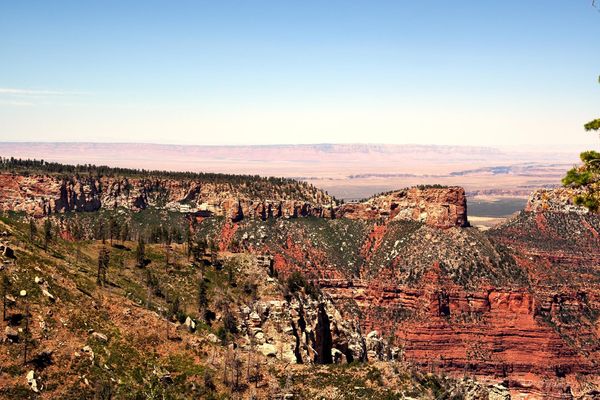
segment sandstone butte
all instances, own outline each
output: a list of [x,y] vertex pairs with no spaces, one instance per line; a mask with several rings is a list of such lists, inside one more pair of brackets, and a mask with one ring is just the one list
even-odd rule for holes
[[[250,252],[271,257],[280,278],[298,270],[318,283],[346,318],[359,321],[363,332],[375,331],[401,348],[403,358],[423,368],[458,375],[466,374],[509,382],[512,391],[542,398],[570,392],[574,397],[600,385],[600,217],[571,204],[572,193],[566,190],[540,191],[533,194],[526,209],[513,219],[486,232],[468,227],[466,198],[463,188],[410,188],[374,197],[360,203],[336,204],[326,195],[299,200],[277,196],[267,199],[254,197],[236,189],[173,180],[123,179],[109,178],[65,181],[54,177],[0,174],[0,209],[26,212],[33,215],[123,207],[135,210],[153,206],[185,213],[201,221],[216,216],[224,216],[214,235],[222,250]],[[250,221],[272,218],[279,220],[262,237]],[[322,217],[317,229],[300,217]]]

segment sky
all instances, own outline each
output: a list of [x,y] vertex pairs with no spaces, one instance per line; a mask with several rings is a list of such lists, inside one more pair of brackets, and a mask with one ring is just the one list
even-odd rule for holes
[[412,0],[244,1],[5,1],[0,1],[0,141],[137,142],[187,144],[402,143],[470,145],[573,144],[599,144],[597,136],[584,132],[582,124],[600,115],[600,48],[600,12],[591,6],[591,0],[417,1]]

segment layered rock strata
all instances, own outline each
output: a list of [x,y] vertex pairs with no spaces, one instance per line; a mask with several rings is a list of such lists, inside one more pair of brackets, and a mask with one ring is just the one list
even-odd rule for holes
[[279,188],[275,185],[263,184],[259,190],[240,184],[216,183],[187,180],[151,178],[80,177],[74,176],[67,178],[48,175],[25,175],[2,173],[0,177],[0,210],[20,211],[39,216],[70,211],[82,212],[121,208],[136,210],[151,208],[194,214],[200,218],[212,216],[223,216],[235,222],[248,218],[265,220],[275,218],[317,217],[330,219],[341,218],[375,220],[381,219],[418,221],[441,228],[467,225],[466,200],[464,189],[458,187],[442,188],[406,189],[375,197],[363,202],[336,205],[333,198],[324,192],[317,190],[308,190],[306,184],[300,183],[292,190]]

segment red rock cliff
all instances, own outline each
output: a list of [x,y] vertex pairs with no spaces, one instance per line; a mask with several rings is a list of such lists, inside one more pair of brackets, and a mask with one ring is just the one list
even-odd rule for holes
[[468,225],[467,216],[467,202],[464,189],[460,187],[434,188],[420,188],[414,187],[409,189],[405,189],[374,197],[361,203],[352,203],[341,206],[337,213],[341,217],[353,219],[363,219],[374,220],[379,219],[419,221],[438,228],[463,227]]
[[363,219],[409,220],[423,222],[428,225],[443,228],[468,226],[465,191],[461,187],[438,188],[409,188],[374,197],[361,203],[350,203],[337,207],[330,196],[319,190],[313,191],[302,190],[302,183],[295,189],[297,193],[290,193],[273,186],[263,185],[258,192],[242,183],[237,185],[196,181],[154,178],[83,177],[75,176],[68,178],[45,175],[24,175],[0,173],[0,210],[23,211],[35,215],[71,211],[96,211],[102,208],[114,209],[120,207],[136,210],[152,207],[181,212],[223,216],[237,222],[245,218],[257,219],[307,217]]

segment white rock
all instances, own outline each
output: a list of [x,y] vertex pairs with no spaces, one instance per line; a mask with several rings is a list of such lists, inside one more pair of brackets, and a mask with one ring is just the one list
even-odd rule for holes
[[282,356],[282,360],[289,363],[297,363],[296,355],[294,353],[291,349],[290,350],[284,351]]
[[335,363],[340,363],[345,359],[344,355],[340,350],[336,348],[332,348],[331,352],[332,356],[332,360],[333,359]]
[[498,384],[497,384],[495,385],[494,385],[490,388],[489,397],[490,400],[507,400],[511,398],[510,393],[508,389],[502,385]]
[[17,302],[16,301],[15,297],[9,294],[7,294],[6,296],[5,294],[6,304],[9,305],[13,305]]
[[288,334],[292,334],[292,333],[294,329],[290,326],[286,326],[288,327],[285,327],[283,331],[284,331],[284,333]]
[[191,332],[195,331],[196,327],[196,323],[188,316],[185,321],[185,325],[188,329]]
[[56,299],[55,298],[52,294],[47,291],[48,290],[43,289],[42,292],[43,295],[47,297],[51,302],[55,302]]
[[44,283],[44,279],[40,277],[36,276],[34,279],[34,280],[36,284],[40,284]]
[[277,349],[275,346],[271,344],[265,343],[260,348],[261,353],[265,356],[270,357],[276,357],[277,353]]
[[250,320],[254,326],[260,326],[261,322],[262,322],[260,317],[258,313],[256,312],[252,312],[251,314],[250,312],[249,318]]
[[92,349],[89,345],[87,345],[82,348],[82,351],[88,354],[89,354],[90,360],[93,361],[94,359],[94,353]]
[[215,335],[211,333],[207,336],[207,339],[212,343],[217,343],[219,340],[216,335]]
[[19,337],[19,335],[18,331],[15,330],[9,326],[6,326],[5,330],[5,334],[6,338],[10,340],[15,342],[18,341]]
[[103,342],[107,342],[108,341],[108,337],[104,334],[97,332],[93,332],[91,336],[98,340]]
[[31,388],[31,390],[37,393],[39,391],[37,386],[37,382],[35,378],[35,372],[34,370],[30,370],[27,375],[26,377],[27,381]]

